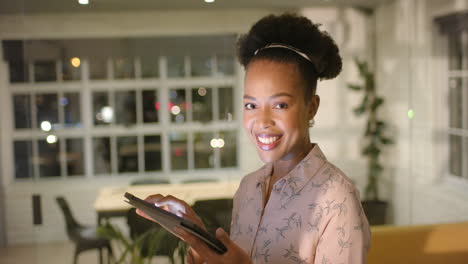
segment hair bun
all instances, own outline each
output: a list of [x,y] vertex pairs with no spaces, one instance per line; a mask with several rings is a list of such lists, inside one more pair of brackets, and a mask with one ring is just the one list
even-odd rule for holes
[[320,72],[318,77],[321,79],[332,79],[336,77],[340,73],[342,69],[342,59],[339,53],[339,50],[334,40],[329,36],[327,32],[322,32],[324,37],[324,41],[329,43],[328,48],[324,54],[319,61],[322,65],[323,68]]
[[306,54],[313,62],[319,79],[331,79],[337,76],[341,72],[342,64],[342,60],[337,45],[328,33],[319,29],[320,24],[314,24],[308,18],[294,14],[287,13],[280,15],[269,15],[261,19],[256,23],[252,27],[246,35],[241,36],[238,42],[238,55],[240,63],[245,67],[250,63],[254,56],[254,52],[272,43],[282,43],[293,47]]

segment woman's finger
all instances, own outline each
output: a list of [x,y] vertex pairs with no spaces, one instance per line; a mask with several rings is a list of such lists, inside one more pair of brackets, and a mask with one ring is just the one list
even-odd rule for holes
[[159,207],[164,207],[168,208],[169,211],[178,215],[178,216],[182,216],[179,212],[179,211],[185,214],[187,212],[187,208],[188,206],[185,202],[170,195],[167,196],[162,198],[155,202],[155,205]]
[[[147,202],[154,205],[155,203],[164,197],[163,195],[159,194],[154,194],[156,195],[151,195],[144,199]],[[144,212],[137,208],[136,213],[139,215],[152,221],[154,221],[154,219],[153,219]]]
[[206,231],[206,228],[204,224],[201,219],[200,219],[198,215],[192,211],[192,212],[188,214],[182,213],[181,212],[181,217],[182,217],[191,221]]
[[201,258],[206,260],[208,259],[212,259],[219,258],[219,255],[204,242],[195,236],[182,229],[182,228],[177,227],[173,229],[178,235],[180,237],[194,249],[198,254]]
[[164,197],[162,194],[155,194],[153,195],[147,196],[144,200],[148,202],[153,204]]
[[217,228],[216,233],[216,237],[228,248],[234,245],[233,241],[231,240],[229,236],[223,229],[224,228]]
[[195,262],[193,254],[193,249],[190,247],[187,251],[186,259],[186,263],[189,264],[195,264]]

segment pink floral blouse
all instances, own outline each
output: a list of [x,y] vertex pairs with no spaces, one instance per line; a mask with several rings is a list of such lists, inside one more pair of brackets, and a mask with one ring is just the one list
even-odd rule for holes
[[231,238],[249,254],[254,263],[291,263],[350,264],[365,263],[370,243],[370,231],[367,219],[362,209],[358,192],[348,177],[337,168],[327,161],[319,146],[315,145],[308,155],[287,175],[275,183],[268,201],[263,208],[272,169],[272,164],[267,164],[260,169],[244,177],[234,198],[233,218],[231,228]]

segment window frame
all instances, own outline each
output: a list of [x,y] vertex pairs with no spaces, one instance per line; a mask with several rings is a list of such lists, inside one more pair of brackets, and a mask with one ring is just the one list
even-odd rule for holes
[[[437,103],[441,109],[437,119],[441,125],[435,126],[442,132],[440,135],[443,139],[443,144],[438,147],[439,153],[437,161],[442,169],[444,182],[464,192],[468,186],[468,163],[463,161],[468,158],[468,12],[450,14],[435,18],[434,21],[439,30],[436,31],[435,48],[436,52],[440,52],[447,59],[439,61],[435,66],[434,71],[443,73],[438,75],[441,81],[436,81],[437,86],[444,87],[438,93]],[[454,78],[461,78],[462,100],[462,121],[461,128],[455,128],[451,127],[450,98],[450,82]],[[450,161],[450,136],[461,136],[461,176],[451,174]],[[461,69],[450,69],[450,39],[453,34],[461,34],[461,41],[462,49],[467,53],[462,55]]]
[[[37,128],[37,123],[34,102],[30,99],[31,115],[31,129],[16,129],[13,107],[13,96],[17,94],[28,94],[33,99],[35,94],[47,92],[56,93],[58,98],[65,93],[72,92],[79,92],[82,128],[69,128],[53,131],[60,141],[60,155],[61,175],[57,177],[39,177],[39,171],[37,162],[32,162],[33,170],[32,177],[22,179],[16,178],[14,168],[11,168],[12,182],[31,181],[42,181],[62,179],[87,179],[107,177],[131,177],[135,180],[139,177],[158,177],[171,180],[183,179],[189,177],[191,173],[205,172],[210,176],[216,176],[223,181],[221,171],[240,171],[240,150],[237,149],[236,166],[231,168],[221,168],[221,157],[218,149],[214,149],[215,161],[215,168],[205,169],[194,169],[194,161],[193,134],[200,132],[210,132],[217,134],[221,131],[235,131],[237,138],[236,146],[239,146],[240,138],[239,130],[240,126],[238,99],[238,89],[241,83],[239,66],[233,55],[234,72],[232,76],[214,76],[217,71],[216,67],[212,67],[213,71],[212,76],[200,77],[190,77],[190,56],[185,56],[185,76],[178,78],[167,78],[167,57],[159,56],[159,77],[153,78],[142,78],[140,61],[138,57],[133,58],[135,79],[113,79],[112,59],[107,59],[107,80],[90,80],[89,63],[88,58],[81,58],[81,80],[64,81],[60,79],[63,66],[61,61],[56,61],[56,70],[57,82],[34,82],[34,62],[28,62],[30,82],[20,83],[12,83],[6,79],[6,87],[9,104],[1,108],[10,107],[11,131],[7,141],[11,146],[8,153],[14,165],[14,154],[13,145],[15,140],[28,140],[32,142],[32,157],[38,157],[38,140],[44,139],[47,133]],[[191,122],[182,124],[176,124],[171,122],[168,109],[162,106],[158,112],[158,123],[143,123],[143,108],[141,94],[143,90],[154,90],[161,105],[168,105],[170,90],[178,87],[182,87],[189,91],[198,86],[213,88],[212,100],[213,120],[208,123]],[[136,91],[136,124],[130,128],[124,126],[113,124],[100,127],[94,124],[92,98],[92,93],[99,91],[106,91],[112,95],[117,91]],[[138,171],[134,173],[118,173],[116,141],[119,136],[136,136],[138,144]],[[182,131],[188,133],[188,170],[171,170],[171,153],[169,135],[169,131]],[[66,150],[65,141],[70,138],[83,138],[84,161],[84,175],[78,176],[67,176]],[[111,142],[111,173],[96,175],[94,171],[93,146],[93,138],[101,136],[109,137]],[[144,139],[145,135],[160,135],[162,148],[161,155],[162,162],[161,171],[145,171],[145,160]],[[233,113],[235,117],[231,122],[219,120],[218,89],[229,86],[233,88]],[[62,107],[59,107],[59,122],[64,123]],[[211,55],[212,65],[216,66],[216,56]],[[8,64],[5,65],[6,72],[8,77]],[[110,97],[110,106],[114,102]],[[193,111],[190,107],[188,115]]]

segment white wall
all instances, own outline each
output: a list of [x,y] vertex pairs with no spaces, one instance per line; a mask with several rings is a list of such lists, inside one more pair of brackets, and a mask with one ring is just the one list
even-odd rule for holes
[[[242,33],[247,31],[254,21],[271,12],[279,12],[283,10],[219,10],[215,11],[183,11],[124,13],[45,15],[23,16],[0,16],[0,39],[90,37],[185,35],[225,33]],[[337,80],[320,82],[318,92],[322,99],[315,126],[311,131],[311,138],[320,144],[326,155],[343,170],[362,188],[364,181],[364,163],[359,153],[359,139],[362,133],[363,120],[354,118],[351,110],[358,102],[359,96],[345,88],[346,83],[357,80],[357,72],[352,61],[354,55],[371,61],[373,44],[372,35],[372,19],[353,9],[317,8],[301,9],[302,14],[321,24],[337,41],[344,59],[344,70]],[[3,168],[1,174],[2,182],[6,183],[6,224],[8,244],[16,244],[67,239],[62,217],[54,200],[54,196],[66,194],[81,223],[96,223],[96,217],[93,207],[93,203],[99,189],[108,185],[123,186],[128,184],[129,178],[93,179],[75,179],[64,181],[52,180],[43,180],[36,182],[11,182],[13,173],[11,169]],[[261,164],[249,139],[242,132],[240,140],[240,170],[231,172],[226,177],[234,179],[258,168]],[[44,224],[36,227],[32,227],[31,195],[37,193],[42,195]],[[3,113],[0,122],[8,125],[7,134],[12,128],[11,113]],[[2,160],[12,151],[2,146]],[[3,96],[9,96],[3,84],[0,88]],[[8,146],[12,145],[8,142],[2,142]]]
[[[396,172],[390,182],[393,193],[394,220],[396,224],[416,224],[446,222],[468,220],[468,203],[467,182],[452,183],[447,175],[447,142],[445,137],[440,135],[440,131],[447,127],[446,100],[443,92],[447,84],[443,72],[447,68],[441,67],[447,58],[435,56],[440,38],[433,22],[434,17],[460,10],[466,10],[468,1],[407,0],[394,0],[380,6],[376,14],[377,36],[377,83],[379,90],[387,99],[386,115],[396,129],[397,143],[388,156]],[[408,109],[414,109],[415,117],[410,120],[407,116]]]
[[344,171],[357,185],[361,192],[365,184],[365,162],[360,154],[360,139],[363,132],[364,118],[357,118],[351,110],[358,105],[361,99],[360,94],[350,90],[345,86],[349,83],[359,83],[359,77],[354,62],[354,56],[372,63],[372,53],[374,42],[372,37],[373,25],[373,19],[354,9],[345,8],[333,9],[303,9],[302,13],[314,22],[323,24],[323,29],[329,32],[336,42],[340,49],[340,53],[343,59],[343,69],[340,75],[335,79],[318,83],[317,93],[321,98],[321,104],[315,120],[315,126],[310,132],[312,141],[319,143],[328,159]]

